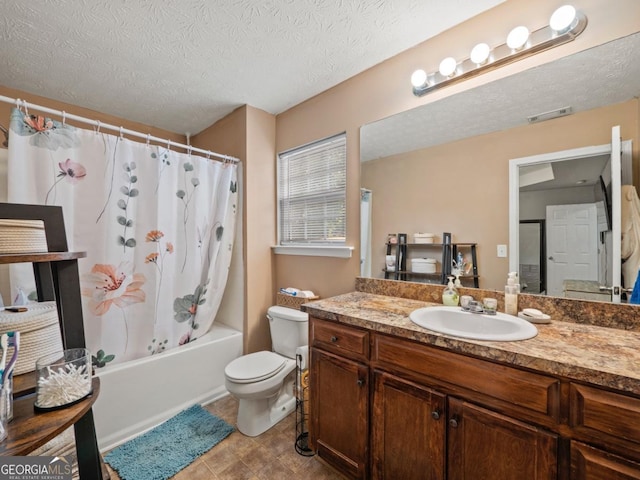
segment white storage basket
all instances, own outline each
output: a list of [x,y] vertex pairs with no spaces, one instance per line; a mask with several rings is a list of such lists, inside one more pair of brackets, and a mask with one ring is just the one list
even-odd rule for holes
[[[62,342],[55,301],[49,302],[32,303],[24,306],[29,310],[25,312],[14,312],[0,311],[0,334],[12,331],[20,331],[20,348],[13,375],[18,375],[34,371],[36,367],[36,360],[42,356],[62,351]],[[9,347],[7,355],[8,359],[13,353],[13,348]]]
[[42,220],[28,220],[0,219],[0,254],[35,253],[44,253],[48,251],[46,240],[44,225]]

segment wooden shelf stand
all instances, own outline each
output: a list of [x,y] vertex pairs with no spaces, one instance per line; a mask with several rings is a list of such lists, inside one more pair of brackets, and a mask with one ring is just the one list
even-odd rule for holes
[[[29,263],[33,265],[38,301],[55,301],[60,325],[63,349],[86,348],[85,340],[78,267],[77,260],[86,256],[86,252],[69,252],[61,207],[34,205],[0,203],[0,219],[43,220],[48,252],[40,253],[0,254],[0,264]],[[35,373],[18,376],[14,377],[14,418],[8,425],[8,436],[0,445],[0,456],[13,455],[25,455],[46,443],[70,426],[74,426],[78,467],[80,478],[101,480],[109,477],[103,475],[102,462],[98,447],[92,411],[92,406],[101,390],[99,378],[92,379],[93,392],[90,396],[76,404],[54,411],[34,412],[35,390]]]
[[[452,243],[451,238],[451,233],[446,232],[442,234],[443,243],[406,243],[406,235],[402,234],[397,235],[398,243],[386,243],[386,255],[395,255],[396,259],[396,269],[392,271],[384,269],[384,279],[407,280],[414,278],[421,279],[419,278],[436,280],[443,285],[447,283],[447,277],[452,275],[452,262],[457,256],[459,249],[468,249],[471,254],[472,266],[471,273],[459,276],[460,280],[472,280],[474,288],[479,288],[479,275],[478,273],[476,243]],[[418,249],[425,249],[440,250],[441,258],[441,271],[434,273],[429,273],[413,272],[407,268],[408,256],[409,250],[416,250]]]

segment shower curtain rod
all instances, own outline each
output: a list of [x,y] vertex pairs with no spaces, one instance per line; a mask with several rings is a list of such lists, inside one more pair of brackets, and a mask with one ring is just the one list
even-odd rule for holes
[[14,104],[19,108],[23,107],[55,115],[61,116],[63,120],[68,119],[92,125],[100,129],[106,129],[116,131],[121,135],[125,134],[136,137],[146,139],[147,142],[152,141],[159,143],[166,144],[168,149],[171,146],[183,149],[189,152],[196,152],[211,156],[217,157],[229,162],[240,163],[238,158],[221,154],[207,150],[197,148],[190,145],[180,143],[132,130],[91,119],[42,106],[26,102],[24,99],[16,99],[0,95],[0,101],[7,103]]

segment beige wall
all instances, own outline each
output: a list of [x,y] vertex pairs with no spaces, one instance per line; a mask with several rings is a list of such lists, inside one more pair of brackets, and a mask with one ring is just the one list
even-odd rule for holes
[[[502,290],[508,271],[508,258],[497,258],[496,245],[509,243],[508,198],[510,159],[586,146],[610,143],[611,127],[620,124],[622,139],[633,141],[634,172],[638,170],[638,99],[624,103],[583,112],[549,121],[489,134],[363,163],[361,171],[361,184],[373,191],[372,253],[373,277],[383,278],[380,273],[384,263],[386,237],[388,233],[432,232],[440,236],[443,231],[453,232],[453,242],[474,242],[478,244],[478,263],[480,278],[480,288]],[[440,258],[435,250],[427,251],[419,250],[415,254]]]
[[270,248],[276,242],[276,198],[275,187],[276,183],[275,164],[275,116],[249,106],[247,118],[247,179],[245,191],[247,200],[246,225],[246,245],[247,323],[245,333],[247,340],[246,349],[250,352],[261,350],[271,350],[271,342],[268,322],[265,315],[268,307],[274,304],[273,255]]
[[[465,90],[635,32],[640,30],[640,2],[633,0],[618,0],[614,9],[609,0],[581,0],[578,6],[588,17],[589,23],[582,35],[572,42],[419,98],[412,95],[409,79],[414,69],[436,70],[441,59],[450,55],[464,59],[472,46],[482,40],[490,44],[501,44],[510,29],[524,21],[532,25],[546,25],[551,12],[563,3],[556,0],[510,0],[486,12],[386,61],[279,115],[276,124],[276,150],[281,151],[343,131],[347,132],[348,153],[347,226],[347,243],[356,247],[352,259],[331,259],[281,255],[275,256],[276,287],[291,286],[310,288],[325,297],[351,290],[359,270],[359,189],[360,185],[359,130],[361,125],[422,105]],[[506,206],[507,200],[505,184],[503,196],[494,200]],[[498,221],[495,211],[489,218],[483,218],[485,222]],[[477,236],[469,234],[471,240]]]

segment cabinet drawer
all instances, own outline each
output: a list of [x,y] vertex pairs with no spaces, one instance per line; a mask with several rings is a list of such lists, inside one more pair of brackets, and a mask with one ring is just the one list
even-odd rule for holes
[[598,479],[617,480],[627,480],[636,479],[640,480],[640,464],[581,443],[571,441],[571,479],[582,480],[594,480]]
[[326,350],[334,352],[347,357],[366,361],[369,357],[369,331],[342,325],[332,322],[310,317],[310,342],[312,346],[322,348]]
[[[415,343],[378,334],[374,334],[373,342],[372,361],[386,368],[392,367],[427,376],[444,385],[461,387],[465,391],[470,391],[501,401],[496,406],[503,409],[515,406],[519,411],[528,412],[529,416],[540,419],[545,417],[558,421],[560,414],[560,383],[557,379],[465,356]],[[494,404],[489,399],[486,403]]]
[[640,444],[640,399],[620,394],[578,384],[570,384],[570,417],[571,425],[576,431],[590,435],[597,436],[604,434],[615,439],[623,439]]

